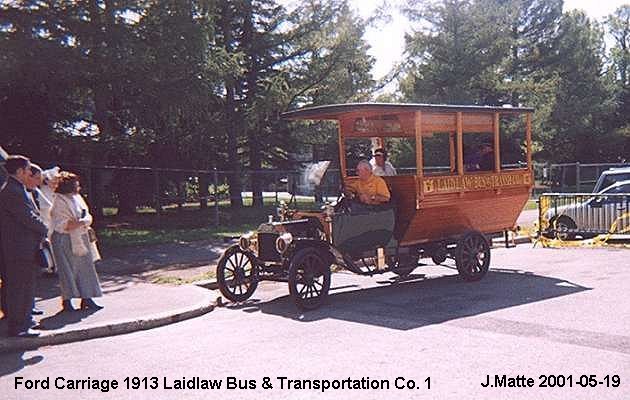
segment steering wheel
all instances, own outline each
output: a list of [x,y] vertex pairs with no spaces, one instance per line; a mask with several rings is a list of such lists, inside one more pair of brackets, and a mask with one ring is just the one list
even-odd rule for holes
[[343,187],[341,187],[340,193],[337,199],[334,207],[334,211],[336,212],[349,213],[351,209],[351,206],[352,198],[346,196],[345,191]]

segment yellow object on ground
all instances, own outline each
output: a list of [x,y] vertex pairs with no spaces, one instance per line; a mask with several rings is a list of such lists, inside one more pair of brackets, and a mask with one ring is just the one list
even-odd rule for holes
[[538,242],[544,247],[601,247],[605,246],[616,247],[623,247],[630,248],[630,244],[609,244],[608,242],[613,235],[617,235],[630,233],[630,226],[620,231],[616,231],[617,226],[620,221],[630,216],[628,212],[621,215],[614,221],[606,234],[599,235],[593,238],[580,240],[564,240],[560,238],[551,238],[543,236],[540,232],[547,231],[550,227],[556,230],[555,223],[562,214],[558,215],[553,222],[549,221],[547,217],[551,202],[551,198],[542,194],[539,199],[539,220],[534,229],[521,228],[521,232],[528,235],[534,243],[534,247]]

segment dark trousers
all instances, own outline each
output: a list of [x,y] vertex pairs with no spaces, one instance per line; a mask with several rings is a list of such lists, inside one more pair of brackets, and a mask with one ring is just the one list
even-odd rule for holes
[[[7,312],[8,331],[10,335],[30,328],[33,322],[32,315],[32,311],[35,293],[36,276],[38,268],[37,263],[22,260],[16,261],[12,261],[6,260],[5,270],[6,284],[6,305],[3,306]],[[3,282],[3,293],[5,287]]]
[[7,312],[6,308],[7,300],[7,292],[6,275],[5,270],[6,272],[6,266],[2,249],[1,241],[0,237],[0,279],[2,282],[2,286],[0,289],[0,311],[4,314],[4,318],[7,318]]
[[6,319],[7,314],[6,310],[7,294],[7,289],[5,273],[5,264],[1,254],[0,255],[0,279],[2,282],[2,286],[0,289],[0,310],[4,315]]

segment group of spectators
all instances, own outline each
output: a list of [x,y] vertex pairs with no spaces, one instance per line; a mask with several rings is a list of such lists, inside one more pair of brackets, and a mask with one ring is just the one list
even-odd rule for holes
[[92,218],[87,205],[80,193],[81,188],[79,177],[73,173],[61,170],[57,167],[44,171],[24,156],[9,156],[3,165],[9,177],[0,191],[0,278],[2,282],[0,308],[8,324],[8,335],[16,337],[34,337],[39,335],[32,316],[44,313],[34,307],[35,289],[37,276],[43,267],[47,268],[49,273],[58,273],[62,302],[61,312],[71,312],[77,310],[72,303],[72,299],[81,298],[80,309],[97,310],[103,307],[94,302],[93,298],[102,296],[101,286],[94,265],[100,258],[91,226]]

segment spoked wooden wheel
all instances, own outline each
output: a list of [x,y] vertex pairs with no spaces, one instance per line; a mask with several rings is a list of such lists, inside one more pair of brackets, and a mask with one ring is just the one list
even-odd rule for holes
[[288,281],[290,294],[298,307],[305,310],[311,310],[320,306],[327,296],[330,286],[330,280],[331,274],[330,265],[320,253],[320,251],[314,248],[305,248],[297,252],[293,257],[290,264]]
[[488,240],[480,233],[476,231],[470,231],[463,235],[457,244],[457,250],[456,265],[459,273],[462,278],[467,281],[476,281],[481,279],[488,272],[490,261],[490,248]]
[[236,302],[241,302],[246,300],[252,295],[256,288],[258,283],[256,267],[252,256],[244,251],[237,245],[229,247],[218,262],[216,273],[218,286],[222,294],[231,301]]

